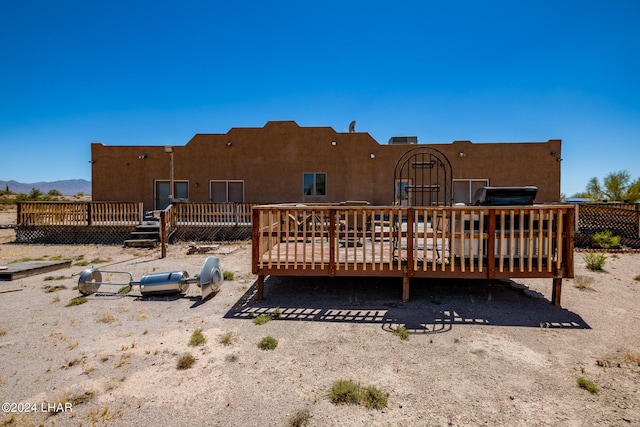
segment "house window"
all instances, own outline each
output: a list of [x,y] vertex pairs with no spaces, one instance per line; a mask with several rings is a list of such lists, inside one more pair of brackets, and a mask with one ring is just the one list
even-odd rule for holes
[[240,180],[212,180],[210,183],[210,200],[215,203],[244,203],[244,181]]
[[479,188],[489,186],[489,179],[453,179],[453,195],[454,203],[472,204],[474,194]]
[[174,181],[173,193],[170,189],[170,181],[160,180],[155,180],[155,209],[164,209],[172,203],[179,200],[188,200],[189,196],[189,185],[188,181]]
[[303,196],[326,196],[326,173],[304,173],[303,180]]

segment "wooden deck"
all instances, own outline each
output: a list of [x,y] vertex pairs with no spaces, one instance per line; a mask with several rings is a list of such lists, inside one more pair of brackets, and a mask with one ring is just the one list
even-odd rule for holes
[[547,205],[504,207],[383,207],[328,205],[302,206],[298,205],[254,206],[252,235],[253,253],[252,261],[254,274],[258,274],[258,297],[262,297],[264,277],[268,275],[365,276],[395,276],[403,278],[403,300],[409,298],[409,281],[411,277],[492,278],[514,278],[519,277],[550,278],[554,280],[553,304],[560,305],[561,278],[573,276],[573,249],[574,207],[569,205]]
[[0,269],[0,281],[10,281],[34,275],[57,270],[64,268],[69,268],[71,265],[71,261],[28,261],[18,263],[10,264]]

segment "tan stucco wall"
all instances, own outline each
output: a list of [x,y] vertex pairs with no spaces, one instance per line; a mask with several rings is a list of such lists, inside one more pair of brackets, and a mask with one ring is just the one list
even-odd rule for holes
[[[394,170],[397,160],[409,149],[417,145],[380,145],[367,132],[338,133],[329,127],[300,127],[293,121],[267,122],[263,128],[233,128],[226,134],[197,134],[185,145],[174,145],[174,180],[189,180],[189,201],[209,201],[209,180],[243,180],[245,187],[245,201],[255,203],[295,202],[336,202],[348,200],[366,200],[374,204],[393,204]],[[561,140],[552,140],[547,142],[527,143],[475,143],[459,141],[448,144],[428,144],[444,153],[452,164],[453,178],[477,179],[488,178],[491,186],[512,186],[535,185],[539,188],[537,202],[554,202],[560,199],[560,163],[550,152],[561,152]],[[92,146],[92,195],[94,200],[109,201],[123,200],[143,201],[146,209],[154,208],[154,180],[170,180],[169,155],[162,146],[107,146],[96,142]],[[323,172],[327,174],[327,197],[303,197],[302,184],[304,172]]]

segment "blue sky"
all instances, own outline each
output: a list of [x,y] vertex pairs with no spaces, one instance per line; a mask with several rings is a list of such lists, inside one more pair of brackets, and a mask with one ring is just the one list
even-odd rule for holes
[[417,1],[186,1],[23,1],[0,1],[0,180],[31,182],[90,177],[90,142],[99,141],[109,145],[185,145],[195,133],[225,133],[232,127],[260,127],[270,120],[295,120],[302,126],[330,126],[344,132],[352,120],[357,120],[356,131],[367,131],[382,144],[395,135],[417,135],[420,143],[448,143],[457,139],[478,142],[505,142],[563,140],[562,192],[571,195],[584,189],[589,178],[627,169],[635,179],[640,176],[640,2],[636,0],[568,1],[427,0]]

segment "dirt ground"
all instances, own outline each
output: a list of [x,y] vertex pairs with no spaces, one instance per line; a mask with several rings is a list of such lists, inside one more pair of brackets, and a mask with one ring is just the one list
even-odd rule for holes
[[[187,255],[188,242],[170,245],[166,259],[159,259],[159,250],[90,245],[80,246],[15,244],[14,229],[0,229],[0,267],[23,259],[72,259],[72,267],[12,281],[0,281],[0,400],[3,404],[0,425],[89,426],[93,425],[240,426],[603,426],[640,426],[640,254],[609,254],[603,272],[589,272],[580,254],[575,254],[577,280],[564,280],[561,308],[550,305],[551,280],[519,280],[516,285],[504,282],[413,280],[410,303],[401,303],[401,279],[267,278],[264,301],[254,300],[255,278],[250,272],[251,243],[223,244],[212,255],[219,256],[223,270],[234,273],[216,296],[202,304],[195,284],[183,297],[142,297],[135,286],[126,297],[89,296],[83,305],[66,306],[79,292],[75,289],[79,275],[89,264],[104,270],[131,272],[134,281],[148,273],[184,270],[195,276],[208,254]],[[333,405],[326,396],[334,382],[343,379],[388,392],[388,407],[376,410],[357,405]],[[256,344],[268,335],[279,342],[275,350],[261,350]],[[187,353],[196,358],[191,369],[177,369],[178,359]],[[280,316],[260,326],[252,320],[258,314],[278,312]],[[194,330],[201,329],[206,341],[202,346],[187,345]],[[592,381],[599,390],[594,394],[577,385],[578,376]],[[0,212],[0,224],[15,223],[15,212]],[[412,333],[403,341],[392,331],[402,324]]]

